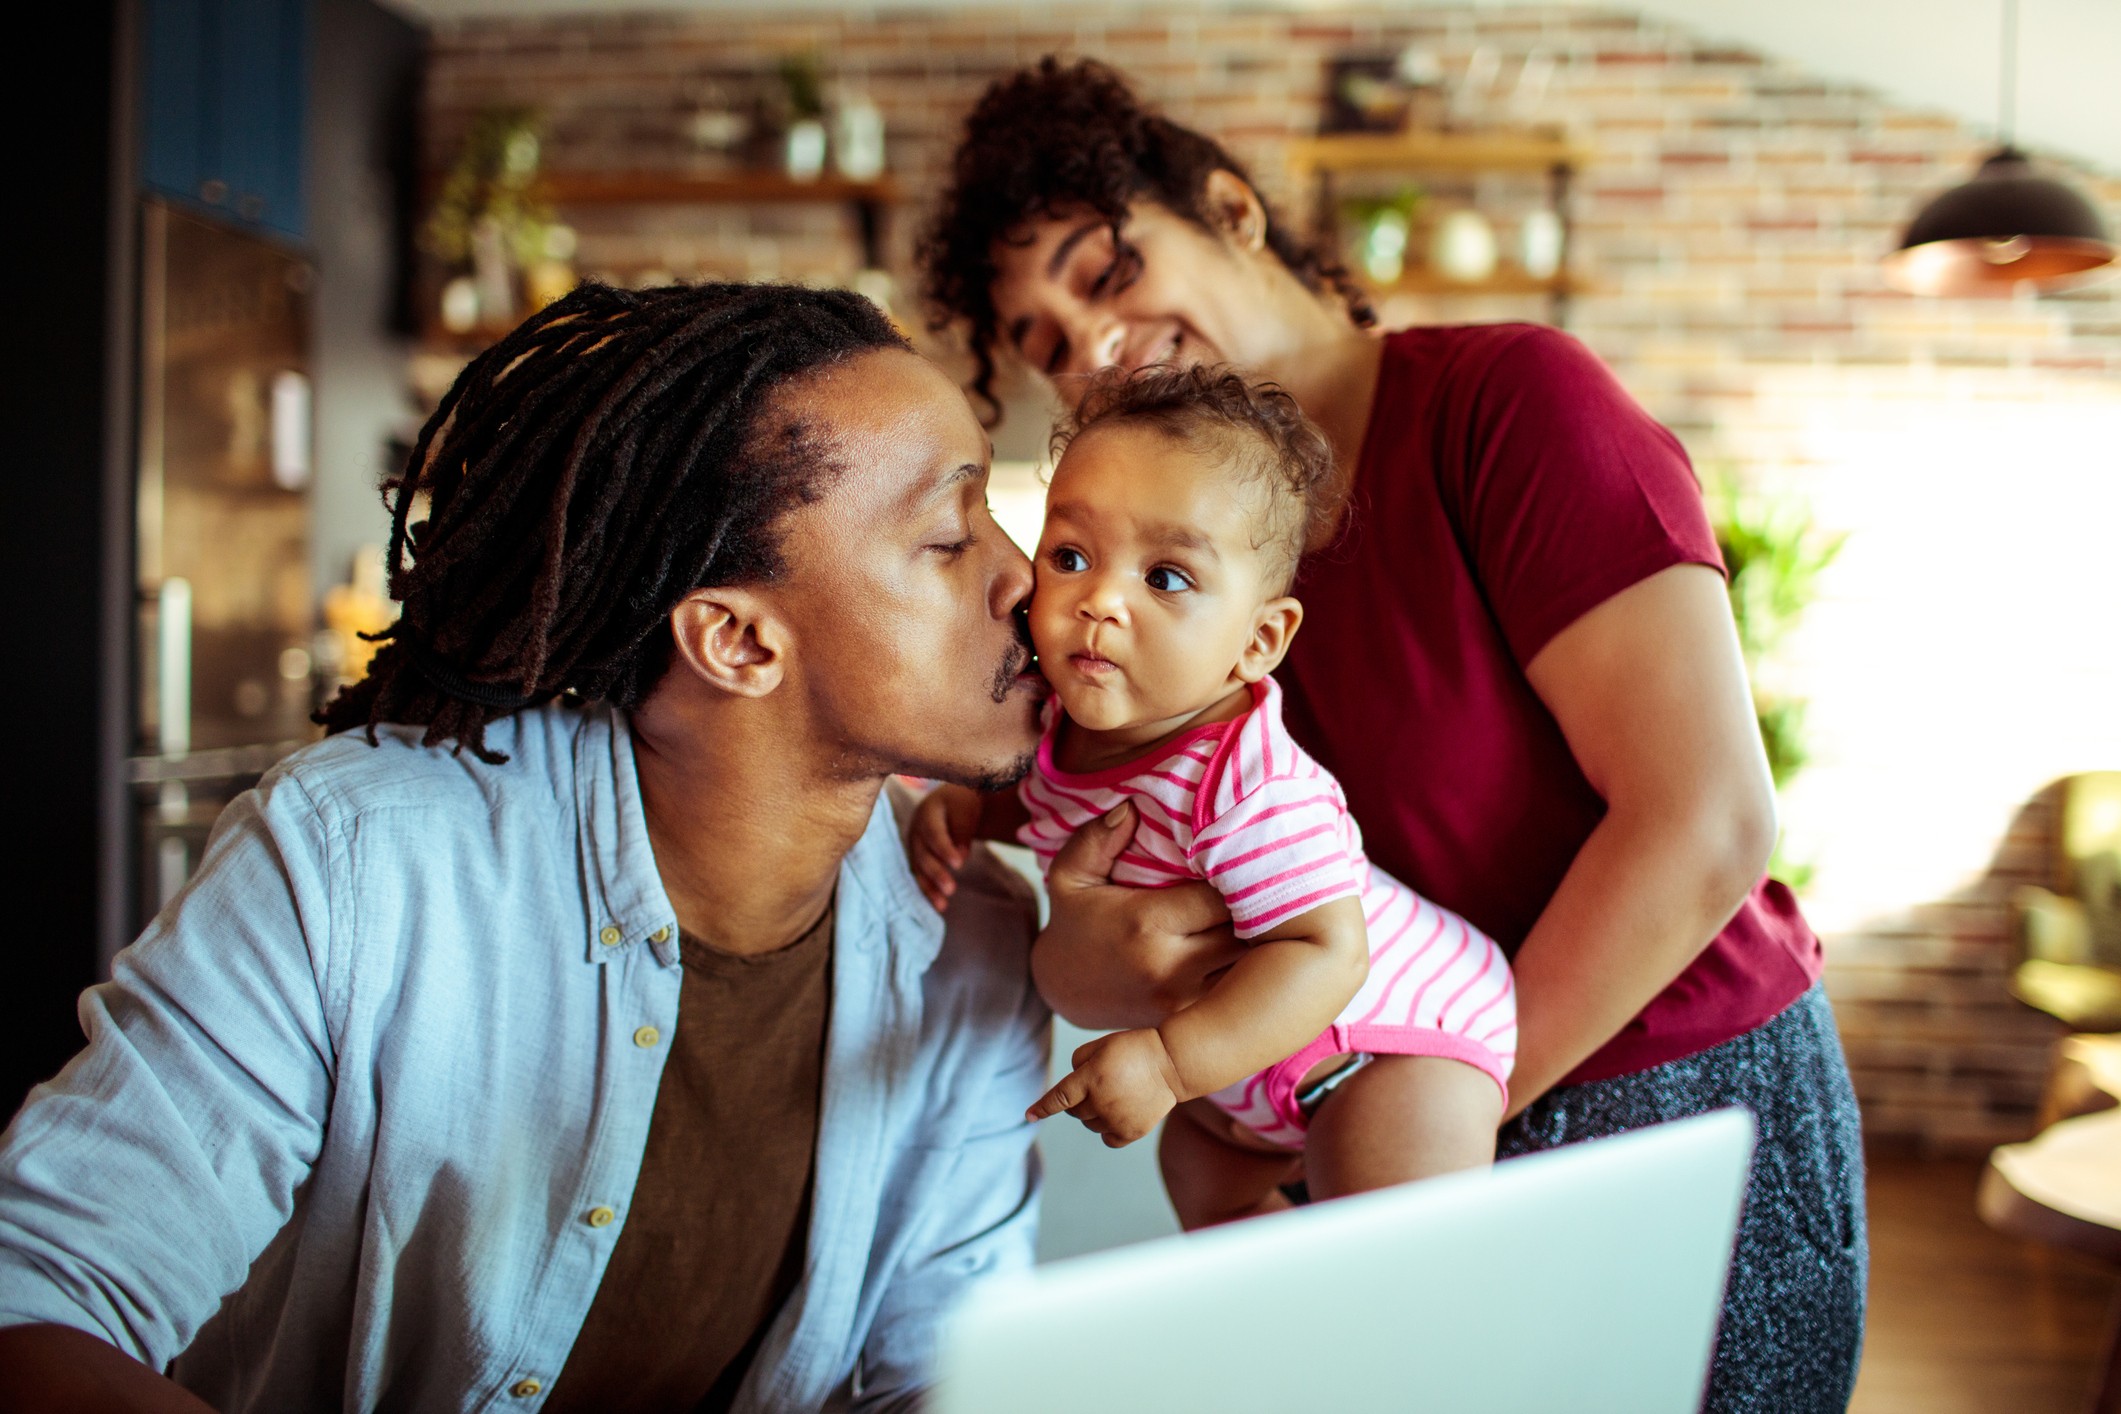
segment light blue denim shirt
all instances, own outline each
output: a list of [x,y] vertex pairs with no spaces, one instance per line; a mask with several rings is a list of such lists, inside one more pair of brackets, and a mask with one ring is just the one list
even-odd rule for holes
[[[385,730],[379,748],[346,734],[297,753],[224,813],[199,874],[80,1005],[89,1047],[30,1099],[0,1140],[0,1324],[52,1321],[100,1335],[228,1410],[535,1410],[563,1367],[626,1219],[668,1044],[637,1044],[643,1026],[674,1033],[681,981],[674,917],[651,854],[624,716],[546,707],[488,729],[505,766],[418,745],[418,731]],[[1030,892],[990,858],[952,903],[948,933],[912,884],[888,798],[841,867],[809,1253],[799,1286],[769,1331],[737,1404],[741,1410],[898,1409],[918,1398],[941,1316],[975,1278],[1031,1263],[1038,1177],[1022,1112],[1044,1088],[1048,1016],[1029,985]]]

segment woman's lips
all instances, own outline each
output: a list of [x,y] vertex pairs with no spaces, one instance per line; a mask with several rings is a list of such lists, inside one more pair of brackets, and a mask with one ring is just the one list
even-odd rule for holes
[[1180,327],[1161,334],[1145,345],[1138,345],[1123,352],[1121,361],[1124,368],[1131,372],[1172,362],[1183,342],[1184,330]]

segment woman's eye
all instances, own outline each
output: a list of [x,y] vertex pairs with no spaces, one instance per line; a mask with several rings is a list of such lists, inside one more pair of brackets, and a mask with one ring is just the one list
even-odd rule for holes
[[969,532],[963,538],[956,541],[931,544],[927,548],[953,558],[966,552],[975,542],[975,536]]
[[1166,593],[1177,593],[1194,587],[1192,581],[1183,572],[1168,566],[1159,566],[1149,571],[1143,581],[1153,590]]
[[1134,283],[1142,272],[1142,260],[1138,248],[1116,237],[1113,257],[1099,277],[1093,292],[1097,294],[1112,293],[1126,289]]
[[1066,546],[1055,549],[1049,556],[1049,562],[1058,570],[1064,573],[1075,573],[1087,568],[1087,559],[1076,549]]

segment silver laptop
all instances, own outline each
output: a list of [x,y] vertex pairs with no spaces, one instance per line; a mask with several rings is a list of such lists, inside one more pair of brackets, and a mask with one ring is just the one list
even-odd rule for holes
[[1699,1407],[1754,1135],[1748,1113],[1729,1110],[1447,1178],[1065,1262],[980,1289],[946,1328],[935,1414],[1285,1414],[1310,1410],[1678,1414]]

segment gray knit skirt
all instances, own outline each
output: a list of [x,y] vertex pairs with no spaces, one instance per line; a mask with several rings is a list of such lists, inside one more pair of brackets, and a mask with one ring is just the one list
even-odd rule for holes
[[1497,1158],[1506,1159],[1734,1105],[1744,1105],[1756,1118],[1758,1136],[1703,1407],[1712,1414],[1753,1411],[1793,1414],[1845,1410],[1853,1389],[1863,1337],[1868,1258],[1861,1141],[1857,1105],[1823,985],[1817,985],[1763,1026],[1712,1049],[1638,1073],[1551,1091],[1500,1131]]

